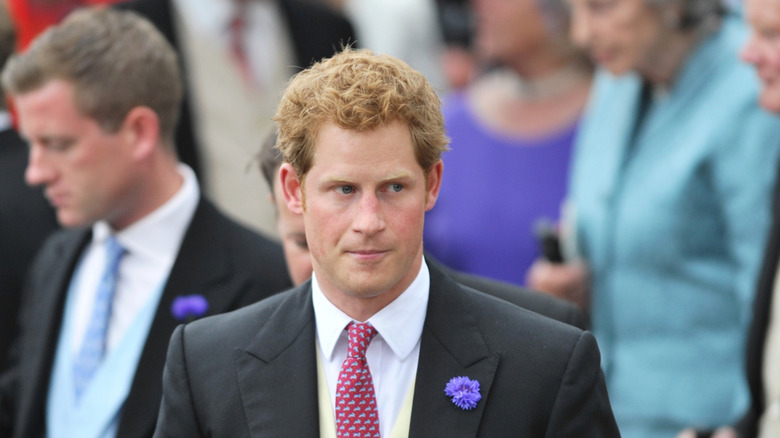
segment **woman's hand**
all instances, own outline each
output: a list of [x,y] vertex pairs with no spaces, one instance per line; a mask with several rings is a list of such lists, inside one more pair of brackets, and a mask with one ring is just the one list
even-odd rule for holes
[[590,302],[590,280],[589,271],[586,264],[582,262],[575,262],[562,264],[552,263],[542,259],[537,259],[526,274],[526,283],[530,288],[576,303],[582,310],[587,312]]

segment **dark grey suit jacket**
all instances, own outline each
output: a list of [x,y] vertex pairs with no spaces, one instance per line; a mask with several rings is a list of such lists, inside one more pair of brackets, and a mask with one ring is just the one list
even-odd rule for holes
[[[422,335],[409,437],[449,437],[619,437],[619,433],[611,411],[595,339],[588,333],[459,285],[435,267],[430,267],[431,279],[429,302]],[[176,329],[170,343],[163,381],[164,393],[155,437],[319,437],[315,328],[310,281],[292,290],[235,312],[202,320]],[[475,409],[466,412],[458,408],[443,394],[446,383],[454,376],[467,376],[480,382],[482,398]]]
[[[290,284],[280,246],[265,239],[228,219],[207,201],[201,200],[184,238],[165,287],[119,421],[118,438],[135,438],[150,437],[154,430],[162,392],[161,383],[166,351],[171,334],[179,323],[171,313],[172,302],[179,295],[202,294],[209,303],[208,315],[221,313],[254,303],[275,293],[289,288]],[[67,230],[56,233],[49,239],[32,267],[30,281],[25,287],[20,324],[20,335],[12,350],[12,367],[0,377],[0,437],[28,438],[45,436],[46,403],[55,350],[61,326],[65,299],[71,276],[83,249],[91,237],[89,230]]]
[[448,275],[461,284],[484,293],[501,299],[547,317],[563,322],[583,330],[587,329],[585,317],[576,305],[553,296],[510,284],[483,277],[452,270],[436,262],[431,257],[425,257],[429,266],[434,263]]

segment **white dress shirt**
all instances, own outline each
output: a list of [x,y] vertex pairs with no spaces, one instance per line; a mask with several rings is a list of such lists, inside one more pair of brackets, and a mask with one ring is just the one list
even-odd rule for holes
[[201,167],[204,177],[202,190],[222,211],[239,222],[268,236],[277,236],[274,206],[267,199],[267,189],[254,160],[261,141],[273,128],[272,118],[282,93],[289,79],[295,72],[296,57],[291,36],[278,1],[246,0],[244,15],[244,46],[253,80],[249,86],[231,49],[231,34],[230,25],[236,13],[238,0],[173,0],[173,20],[182,61],[187,73],[186,87],[192,109],[192,127],[196,138]]
[[780,437],[780,275],[776,274],[775,278],[768,325],[764,347],[762,373],[764,388],[764,400],[766,408],[759,419],[758,438],[775,438]]
[[442,58],[445,47],[438,20],[436,2],[432,0],[345,0],[344,11],[354,26],[358,45],[380,54],[386,54],[403,60],[424,75],[438,93],[446,93],[447,85],[443,69]]
[[[140,311],[152,297],[160,297],[159,292],[166,282],[182,241],[199,201],[200,193],[196,176],[188,166],[181,164],[178,169],[184,180],[183,185],[173,197],[153,212],[115,235],[117,239],[126,252],[121,260],[108,331],[107,352],[117,345]],[[81,278],[76,298],[76,314],[73,330],[72,347],[75,355],[79,351],[92,311],[93,304],[105,263],[104,240],[113,232],[106,222],[100,221],[93,225],[93,237],[82,256]]]
[[[430,274],[424,259],[420,271],[410,286],[396,299],[368,320],[378,332],[366,351],[366,357],[373,380],[377,402],[381,436],[390,436],[392,429],[416,375],[420,349],[420,341],[426,314],[430,284]],[[342,364],[347,355],[348,340],[345,328],[353,320],[329,301],[320,289],[315,272],[312,276],[312,297],[321,357],[327,378],[333,408],[335,407],[336,385]]]
[[[281,18],[281,13],[275,1],[245,1],[244,10],[245,34],[244,45],[254,78],[262,85],[270,82],[274,73],[275,62],[280,56],[280,51],[284,46],[283,42],[287,37],[287,30]],[[196,29],[218,42],[226,52],[230,52],[230,25],[235,16],[239,6],[237,0],[199,0],[195,6],[190,0],[172,0],[188,28]]]

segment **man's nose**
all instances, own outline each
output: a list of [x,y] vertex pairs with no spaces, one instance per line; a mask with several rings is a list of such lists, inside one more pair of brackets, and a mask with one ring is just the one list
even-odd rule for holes
[[385,225],[380,202],[376,195],[372,193],[361,196],[358,206],[358,211],[352,227],[359,232],[370,235],[382,230]]
[[25,179],[28,185],[35,186],[46,184],[51,179],[53,172],[51,168],[46,161],[44,153],[40,147],[31,146],[29,153],[29,161],[25,173]]

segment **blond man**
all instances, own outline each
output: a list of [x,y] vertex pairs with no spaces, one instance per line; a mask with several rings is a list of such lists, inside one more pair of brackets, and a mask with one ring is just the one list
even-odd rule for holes
[[422,237],[424,213],[435,206],[443,170],[441,155],[447,146],[439,100],[423,76],[395,58],[349,49],[298,74],[286,89],[275,117],[279,130],[278,146],[285,157],[279,175],[289,211],[302,216],[313,265],[312,279],[283,294],[234,313],[179,327],[170,340],[157,437],[242,437],[247,436],[334,437],[456,436],[481,437],[618,436],[599,364],[599,352],[592,335],[460,285],[423,258]]

